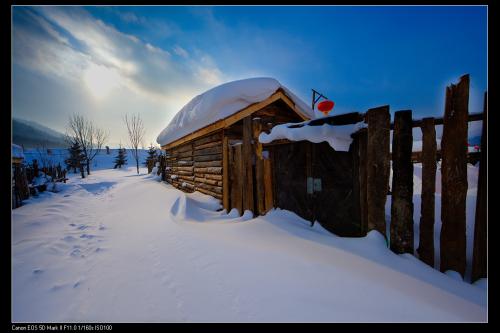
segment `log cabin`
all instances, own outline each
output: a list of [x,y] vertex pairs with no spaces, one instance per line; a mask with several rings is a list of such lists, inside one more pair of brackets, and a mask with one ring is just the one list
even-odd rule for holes
[[276,125],[287,123],[298,123],[314,118],[314,111],[288,89],[272,78],[252,78],[223,84],[195,97],[177,113],[169,124],[160,134],[157,139],[162,149],[166,151],[165,180],[177,188],[186,192],[198,191],[221,200],[224,207],[228,212],[235,207],[241,215],[247,209],[257,215],[263,214],[273,207],[274,203],[271,160],[258,139],[260,133],[269,131]]

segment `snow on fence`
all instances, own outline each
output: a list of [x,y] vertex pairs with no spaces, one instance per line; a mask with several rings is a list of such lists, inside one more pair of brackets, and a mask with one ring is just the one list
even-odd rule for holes
[[[396,111],[394,117],[394,122],[391,126],[389,108],[385,106],[368,110],[365,116],[367,127],[353,134],[356,160],[355,176],[359,194],[359,209],[361,213],[361,223],[367,231],[374,229],[386,235],[389,246],[396,253],[413,253],[414,235],[413,222],[413,192],[412,127],[421,127],[423,135],[423,143],[421,155],[422,167],[421,213],[418,254],[421,260],[434,267],[434,232],[436,164],[437,158],[435,124],[443,123],[443,133],[440,156],[442,160],[441,170],[442,176],[441,207],[440,270],[444,272],[450,270],[458,272],[464,277],[466,268],[466,200],[468,187],[467,178],[467,164],[470,159],[467,146],[467,125],[469,121],[483,120],[483,128],[481,146],[473,247],[472,282],[486,276],[486,148],[487,108],[485,94],[483,114],[468,115],[469,75],[463,75],[458,84],[447,87],[444,118],[440,119],[428,118],[418,121],[412,120],[412,111]],[[391,161],[393,174],[391,187],[392,193],[390,231],[386,230],[385,205],[389,191],[389,180]],[[393,128],[392,155],[390,151],[390,132]]]

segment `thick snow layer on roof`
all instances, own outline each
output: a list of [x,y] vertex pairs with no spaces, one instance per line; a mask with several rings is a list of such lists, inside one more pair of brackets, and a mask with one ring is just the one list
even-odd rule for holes
[[177,113],[165,129],[161,132],[157,138],[158,144],[165,145],[182,137],[188,134],[227,117],[248,106],[255,103],[260,102],[268,98],[280,88],[282,88],[287,96],[294,102],[299,110],[310,118],[314,118],[314,112],[310,107],[288,89],[282,85],[274,78],[250,78],[226,83],[211,89],[202,94],[195,97]]
[[[324,124],[320,126],[308,126],[306,121],[302,127],[294,127],[298,124],[283,124],[273,127],[269,134],[263,133],[259,134],[259,141],[262,143],[268,143],[280,139],[287,139],[291,141],[297,141],[306,140],[314,143],[327,142],[329,143],[331,147],[337,151],[348,151],[352,141],[351,134],[366,126],[363,122],[353,124],[338,126],[333,126],[328,124]],[[292,125],[296,125],[293,127],[288,127]]]
[[21,146],[14,144],[12,144],[12,157],[15,158],[24,158],[23,148]]

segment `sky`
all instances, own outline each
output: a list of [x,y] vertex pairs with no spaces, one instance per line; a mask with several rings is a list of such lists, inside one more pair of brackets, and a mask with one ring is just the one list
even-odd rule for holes
[[156,144],[156,137],[182,107],[198,94],[225,82],[252,77],[274,77],[310,105],[312,88],[335,102],[334,114],[365,110],[382,105],[390,105],[391,112],[411,108],[415,118],[444,115],[445,86],[457,82],[461,74],[471,74],[469,112],[482,112],[483,95],[487,88],[487,6],[161,6],[63,6],[13,6],[12,14],[12,117],[34,121],[64,133],[70,115],[77,113],[85,116],[109,132],[108,146],[128,143],[123,118],[125,114],[139,113],[144,121],[146,132],[144,145]]

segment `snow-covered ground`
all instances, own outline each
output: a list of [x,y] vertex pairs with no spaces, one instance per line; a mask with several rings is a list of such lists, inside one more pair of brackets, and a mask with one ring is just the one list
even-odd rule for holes
[[105,169],[96,171],[84,180],[73,174],[67,184],[60,184],[59,193],[45,192],[12,212],[12,321],[19,322],[327,322],[429,321],[434,322],[487,321],[485,279],[476,285],[463,282],[429,267],[411,255],[396,255],[387,248],[381,235],[373,230],[366,238],[353,239],[337,237],[326,231],[318,223],[311,228],[309,223],[288,210],[274,210],[262,217],[250,219],[218,211],[219,201],[199,193],[186,194],[147,175],[144,167],[137,176],[133,167],[125,170]]

